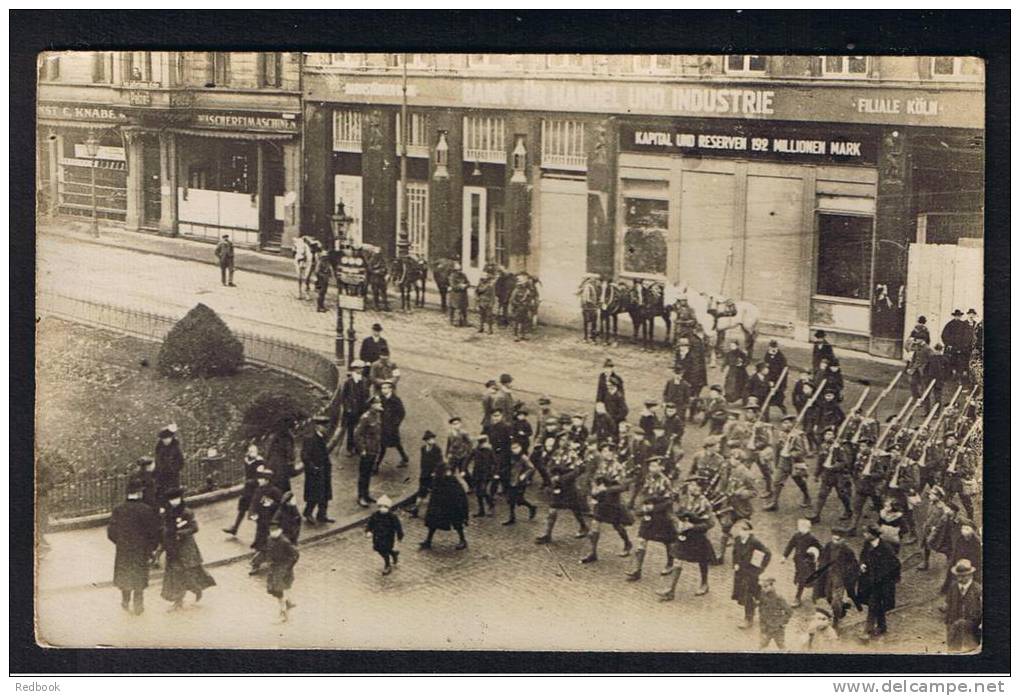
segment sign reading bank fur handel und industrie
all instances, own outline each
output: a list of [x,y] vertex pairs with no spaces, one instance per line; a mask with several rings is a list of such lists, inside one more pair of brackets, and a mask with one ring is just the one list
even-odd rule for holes
[[835,124],[831,129],[823,126],[811,127],[754,122],[730,124],[689,120],[678,120],[670,125],[638,124],[620,124],[620,151],[712,157],[792,161],[807,163],[823,163],[875,165],[878,154],[878,136],[869,129],[848,129]]

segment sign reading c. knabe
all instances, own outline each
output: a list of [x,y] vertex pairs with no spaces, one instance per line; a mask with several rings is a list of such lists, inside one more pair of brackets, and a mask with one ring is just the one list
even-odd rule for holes
[[662,154],[682,154],[690,156],[728,157],[826,163],[873,165],[877,162],[879,134],[864,129],[858,130],[835,124],[830,128],[755,122],[730,124],[689,120],[679,120],[670,125],[620,124],[620,150],[626,152],[652,152]]

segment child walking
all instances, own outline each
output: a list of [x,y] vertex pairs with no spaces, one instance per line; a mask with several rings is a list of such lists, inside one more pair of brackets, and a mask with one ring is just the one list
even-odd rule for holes
[[377,509],[370,517],[367,524],[366,536],[373,539],[373,550],[383,558],[384,562],[383,575],[389,575],[398,562],[399,552],[395,547],[397,542],[403,540],[403,532],[401,523],[398,516],[391,511],[392,501],[388,496],[384,495],[377,500]]
[[279,521],[273,520],[270,524],[270,536],[266,546],[265,555],[270,565],[267,577],[267,592],[278,599],[279,605],[279,618],[281,623],[289,620],[288,611],[297,606],[285,596],[292,586],[294,579],[294,568],[300,556],[299,552],[283,533],[283,529]]

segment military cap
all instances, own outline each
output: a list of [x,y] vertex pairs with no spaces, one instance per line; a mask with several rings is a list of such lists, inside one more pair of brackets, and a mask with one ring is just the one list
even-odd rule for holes
[[499,382],[502,384],[508,384],[512,383],[513,379],[511,375],[507,373],[502,373],[499,378]]
[[782,417],[782,422],[795,421],[796,421],[797,417],[797,416],[791,414],[787,414]]
[[434,433],[430,430],[426,430],[422,436],[422,440],[425,441],[436,438],[436,434]]

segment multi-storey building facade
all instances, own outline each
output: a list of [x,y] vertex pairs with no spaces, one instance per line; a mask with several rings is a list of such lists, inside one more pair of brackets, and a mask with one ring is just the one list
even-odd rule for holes
[[[127,228],[210,239],[229,233],[242,246],[276,249],[300,227],[300,53],[134,52],[76,52],[45,54],[40,61],[38,111],[40,211],[45,214],[92,215],[91,167],[97,168],[95,193],[99,218],[123,221]],[[85,144],[89,136],[101,142],[96,158],[88,157]]]
[[969,58],[715,55],[551,55],[309,54],[304,81],[307,221],[317,233],[326,233],[330,209],[342,197],[365,240],[394,250],[398,226],[399,114],[406,66],[409,113],[409,228],[413,246],[430,256],[457,256],[472,277],[490,260],[538,274],[543,284],[543,309],[549,317],[577,320],[575,289],[583,272],[656,279],[753,302],[761,309],[767,332],[805,339],[813,329],[825,329],[841,344],[885,355],[897,355],[902,335],[907,243],[926,236],[929,241],[982,236],[983,164],[983,64]]
[[[229,231],[239,242],[270,249],[300,233],[330,236],[330,216],[343,199],[354,236],[395,254],[402,202],[399,192],[401,131],[407,133],[407,222],[412,250],[432,258],[457,257],[474,279],[488,260],[536,274],[543,280],[543,314],[554,321],[577,321],[575,289],[585,271],[678,283],[757,304],[767,332],[802,339],[823,328],[840,344],[884,355],[897,355],[902,335],[907,243],[983,236],[983,63],[970,58],[716,55],[283,54],[135,53],[130,54],[51,54],[40,65],[40,199],[47,212],[88,215],[80,144],[89,133],[100,133],[101,216],[124,219],[128,228],[202,237]],[[399,123],[406,75],[407,125]]]

